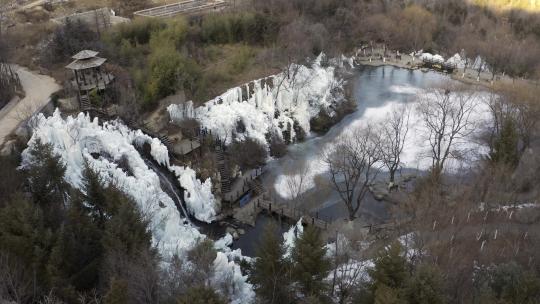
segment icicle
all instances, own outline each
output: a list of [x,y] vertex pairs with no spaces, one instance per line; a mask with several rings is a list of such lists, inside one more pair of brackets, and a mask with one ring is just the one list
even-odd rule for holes
[[434,231],[436,227],[437,223],[436,219],[433,223],[433,229],[432,227],[433,231]]
[[526,240],[528,235],[528,231],[526,232],[525,232],[524,236],[524,240]]
[[509,215],[509,219],[511,219],[514,211],[512,210]]
[[480,251],[483,251],[484,246],[486,242],[485,240],[484,240],[481,245]]
[[494,240],[498,239],[497,238],[498,231],[496,228],[494,235]]
[[467,224],[470,220],[470,216],[471,214],[470,210],[467,217]]
[[455,216],[452,216],[451,223],[453,226],[454,222]]
[[486,221],[488,216],[489,211],[490,210],[486,211],[486,213],[483,220],[484,220],[484,223]]

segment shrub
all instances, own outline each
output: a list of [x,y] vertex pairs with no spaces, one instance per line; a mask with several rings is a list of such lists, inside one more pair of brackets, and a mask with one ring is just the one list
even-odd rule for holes
[[230,14],[210,15],[205,17],[201,25],[201,38],[203,42],[210,43],[220,44],[242,42],[247,42],[251,44],[257,44],[267,42],[276,36],[277,23],[273,21],[266,16],[259,14],[243,13],[241,14]]
[[187,22],[182,18],[174,19],[167,23],[165,28],[161,30],[152,33],[149,42],[151,49],[158,49],[165,46],[174,46],[178,51],[182,46],[186,39],[188,31],[188,27]]
[[143,19],[136,19],[130,23],[124,23],[119,25],[117,30],[113,32],[110,38],[116,45],[119,45],[124,38],[130,41],[132,45],[139,44],[145,44],[149,43],[152,33],[163,29],[167,26],[161,19],[147,18]]
[[273,134],[275,135],[272,135],[269,141],[270,145],[270,155],[273,157],[279,158],[284,156],[287,152],[287,146],[283,140],[277,135]]
[[239,166],[241,170],[247,170],[256,168],[265,164],[267,156],[267,151],[265,147],[260,143],[252,139],[247,139],[243,141],[239,141],[235,142],[229,146],[228,153],[232,164],[231,169],[235,165]]
[[232,74],[238,74],[244,71],[246,68],[251,62],[251,61],[255,55],[255,52],[251,47],[243,45],[245,46],[241,46],[231,59],[230,64],[230,70]]
[[168,47],[168,48],[157,49],[149,56],[148,73],[148,80],[144,98],[146,103],[152,103],[159,99],[175,93],[179,86],[179,78],[184,59],[182,55],[172,48]]

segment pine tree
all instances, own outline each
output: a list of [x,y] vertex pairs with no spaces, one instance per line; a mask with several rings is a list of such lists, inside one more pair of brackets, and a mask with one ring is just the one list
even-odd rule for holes
[[217,254],[213,241],[206,239],[199,242],[195,247],[188,251],[187,258],[194,266],[189,273],[191,280],[191,286],[208,286],[211,278],[213,275],[213,263],[216,258]]
[[388,286],[383,284],[379,284],[375,292],[374,297],[374,304],[403,304],[407,303],[400,297],[400,292],[398,289],[392,288]]
[[434,265],[423,264],[416,267],[415,273],[407,283],[405,289],[405,293],[408,303],[413,304],[440,304],[445,303],[443,289],[443,284],[441,275],[439,271]]
[[54,235],[45,225],[45,218],[43,212],[33,204],[19,195],[6,203],[4,207],[0,209],[0,248],[4,251],[18,259],[36,274],[37,284],[36,289],[46,286],[47,279],[46,275],[45,266],[48,259],[50,250],[54,241]]
[[382,284],[392,288],[402,288],[407,280],[408,275],[406,267],[407,263],[403,253],[402,247],[398,242],[394,242],[387,248],[379,253],[379,254],[375,261],[375,267],[369,271],[369,274],[372,279],[372,291],[374,292],[378,285]]
[[64,178],[66,167],[62,161],[60,156],[54,153],[52,145],[42,143],[38,138],[28,152],[32,162],[25,170],[28,180],[31,193],[32,192],[34,200],[42,209],[47,220],[47,225],[54,229],[59,226],[63,216],[62,213],[66,204],[66,194],[69,189],[69,185],[65,182]]
[[101,243],[102,232],[90,216],[82,206],[83,204],[78,200],[74,200],[70,209],[69,209],[66,221],[57,233],[57,240],[52,250],[50,259],[47,266],[47,270],[53,285],[63,298],[69,297],[71,294],[70,288],[80,291],[88,291],[98,286],[103,256],[103,247]]
[[370,283],[370,291],[375,303],[403,303],[403,290],[408,278],[407,267],[407,262],[403,255],[402,247],[398,242],[394,242],[388,247],[381,251],[376,259],[374,268],[369,270],[369,274],[372,279]]
[[128,298],[129,300],[128,293],[128,283],[123,280],[113,279],[106,294],[104,298],[104,304],[129,304]]
[[286,303],[290,302],[291,292],[289,282],[290,263],[283,257],[285,252],[276,231],[278,229],[273,224],[269,224],[265,229],[261,244],[257,249],[256,255],[257,257],[253,265],[253,269],[250,277],[255,289],[257,295],[263,303]]
[[107,207],[107,195],[106,188],[98,173],[91,169],[86,162],[81,181],[81,188],[82,196],[85,202],[84,206],[100,227],[104,226],[106,219]]
[[132,257],[141,252],[151,248],[152,237],[148,226],[149,224],[148,220],[144,219],[140,212],[132,201],[125,196],[113,190],[110,189],[106,192],[112,195],[107,199],[115,201],[110,205],[114,205],[116,210],[112,210],[112,215],[105,225],[104,229],[102,242],[106,252],[121,252],[128,256]]
[[500,163],[515,166],[519,162],[518,147],[518,136],[515,124],[512,118],[506,118],[503,123],[502,129],[499,136],[496,140],[494,144],[494,150],[491,154],[491,158],[493,162]]
[[299,291],[305,296],[314,296],[320,299],[328,292],[328,285],[324,280],[327,276],[331,267],[330,261],[326,256],[326,252],[325,245],[322,240],[319,229],[309,225],[298,239],[297,237],[291,256],[293,265],[292,270],[293,278],[299,287]]
[[200,286],[199,287],[195,287],[188,289],[187,293],[178,299],[177,303],[180,304],[226,304],[227,302],[223,299],[216,293],[214,289],[208,287]]

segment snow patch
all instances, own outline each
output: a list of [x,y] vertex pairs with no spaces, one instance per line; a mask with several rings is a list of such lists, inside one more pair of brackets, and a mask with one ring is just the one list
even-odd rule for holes
[[290,258],[293,248],[294,248],[296,239],[302,235],[304,227],[303,228],[302,222],[302,218],[300,218],[298,222],[282,235],[284,240],[283,243],[285,249],[284,258]]

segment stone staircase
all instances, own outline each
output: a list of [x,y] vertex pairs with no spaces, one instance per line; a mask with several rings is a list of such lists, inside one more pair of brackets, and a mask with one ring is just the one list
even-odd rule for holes
[[158,137],[161,142],[168,148],[170,149],[173,145],[171,140],[170,139],[167,135],[161,135]]
[[88,95],[80,95],[80,101],[81,111],[87,111],[87,110],[92,108],[91,103],[90,103]]
[[231,185],[229,172],[227,168],[225,160],[225,156],[222,148],[219,144],[215,146],[215,152],[218,169],[221,177],[221,191],[223,195],[230,192],[231,190]]
[[256,179],[255,180],[249,181],[248,184],[250,188],[254,193],[254,196],[258,196],[263,195],[267,193],[267,192],[266,188],[265,190],[260,180]]

